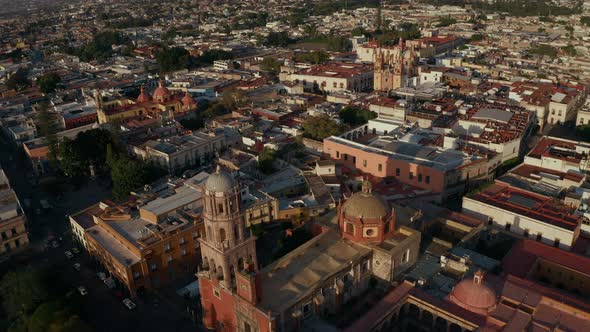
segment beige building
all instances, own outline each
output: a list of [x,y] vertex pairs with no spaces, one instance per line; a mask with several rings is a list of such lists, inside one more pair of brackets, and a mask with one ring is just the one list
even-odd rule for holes
[[10,255],[28,246],[29,242],[28,235],[26,228],[26,224],[27,220],[19,201],[14,190],[10,186],[8,179],[3,170],[0,169],[0,256]]
[[371,90],[373,87],[373,72],[371,66],[353,63],[329,63],[324,65],[318,65],[295,72],[289,76],[288,80],[297,83],[302,83],[306,90],[319,90],[329,92],[353,91],[358,92]]

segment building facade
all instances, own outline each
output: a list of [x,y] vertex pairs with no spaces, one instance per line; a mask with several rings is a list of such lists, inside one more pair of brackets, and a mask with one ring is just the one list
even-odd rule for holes
[[27,220],[20,203],[15,192],[10,186],[8,179],[3,170],[0,169],[0,256],[7,256],[17,252],[27,247],[29,243],[28,233],[26,227]]

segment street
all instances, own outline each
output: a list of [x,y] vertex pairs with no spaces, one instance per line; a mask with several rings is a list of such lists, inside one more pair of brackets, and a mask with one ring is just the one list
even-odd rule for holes
[[[65,251],[71,251],[75,245],[72,240],[69,223],[67,216],[101,200],[110,198],[111,194],[108,178],[99,178],[95,180],[88,180],[76,186],[68,183],[60,184],[59,190],[49,193],[39,185],[23,153],[3,140],[0,144],[0,162],[18,196],[28,220],[27,227],[31,242],[29,247],[9,260],[0,264],[0,276],[9,269],[20,268],[27,266],[50,267],[71,290],[77,292],[78,286],[84,286],[89,293],[83,296],[82,307],[78,308],[82,319],[98,332],[123,331],[198,331],[186,309],[189,302],[175,293],[177,285],[162,289],[157,293],[153,293],[133,300],[136,305],[135,309],[129,309],[121,302],[127,295],[122,288],[109,289],[97,275],[102,270],[101,266],[97,263],[82,250],[71,259],[66,258]],[[58,249],[46,244],[49,237],[60,240]],[[50,209],[43,209],[40,200],[46,200],[50,205]],[[81,264],[79,272],[72,266],[76,263]]]

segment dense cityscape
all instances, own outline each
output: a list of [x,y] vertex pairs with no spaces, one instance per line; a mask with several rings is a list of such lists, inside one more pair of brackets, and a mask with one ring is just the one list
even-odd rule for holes
[[590,331],[590,31],[590,0],[40,0],[0,1],[0,332],[205,331],[273,332],[554,331]]

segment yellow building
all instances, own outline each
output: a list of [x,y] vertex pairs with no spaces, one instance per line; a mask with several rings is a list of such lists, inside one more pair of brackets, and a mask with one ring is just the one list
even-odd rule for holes
[[162,117],[165,119],[172,119],[177,115],[189,112],[195,110],[197,105],[187,92],[184,96],[174,95],[160,82],[159,86],[154,92],[153,96],[148,95],[142,85],[141,92],[136,101],[126,98],[117,99],[108,101],[103,101],[102,95],[98,91],[95,98],[98,106],[98,120],[100,124],[116,121],[123,121],[130,118],[143,116],[148,117]]

